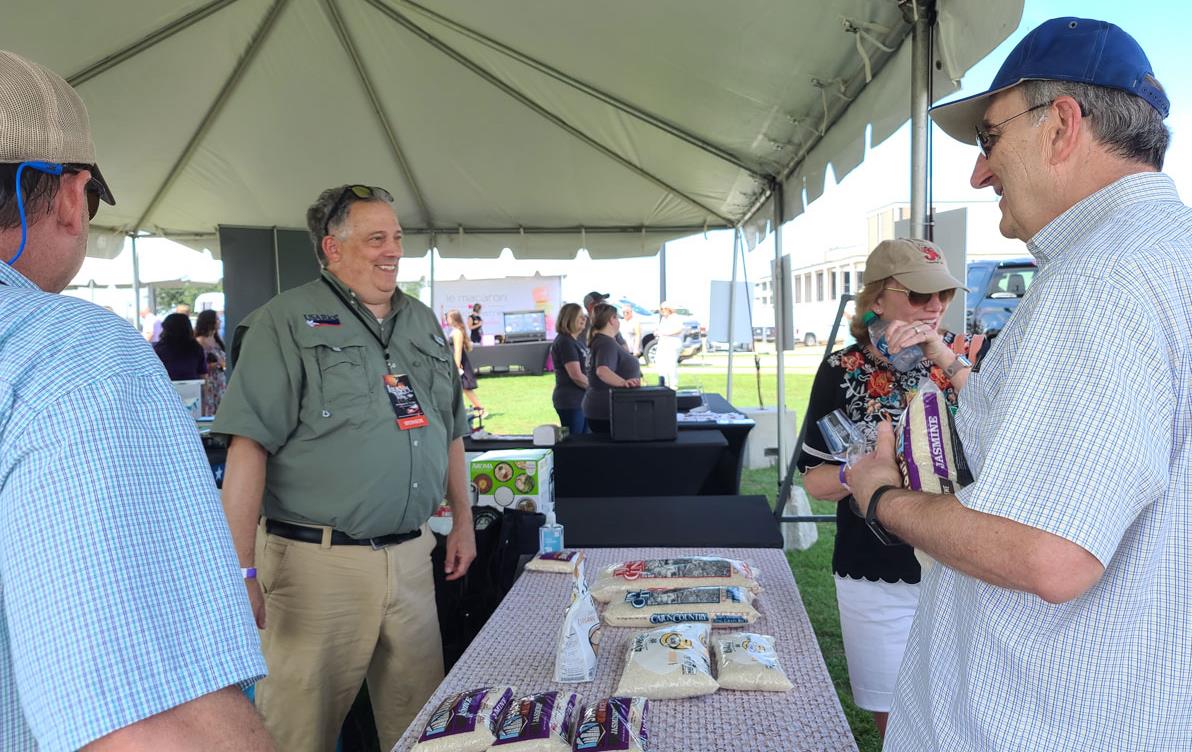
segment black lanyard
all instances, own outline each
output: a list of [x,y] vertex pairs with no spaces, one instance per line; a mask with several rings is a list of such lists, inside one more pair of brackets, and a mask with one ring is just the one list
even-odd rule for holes
[[[333,293],[363,326],[374,339],[382,349],[388,372],[393,376],[395,367],[390,357],[388,344],[363,315],[356,306],[351,303],[333,283],[324,276],[321,280],[330,288]],[[383,321],[378,323],[378,328],[383,335]]]

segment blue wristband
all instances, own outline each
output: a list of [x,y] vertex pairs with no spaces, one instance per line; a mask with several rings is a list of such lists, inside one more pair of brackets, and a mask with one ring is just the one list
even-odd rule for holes
[[839,468],[838,478],[841,485],[847,488],[846,475],[847,465],[841,464]]
[[241,568],[242,577],[247,580],[255,580],[257,576],[257,571],[255,567],[248,568]]

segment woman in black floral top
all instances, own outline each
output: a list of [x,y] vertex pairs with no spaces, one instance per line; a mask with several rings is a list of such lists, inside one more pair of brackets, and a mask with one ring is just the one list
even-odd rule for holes
[[[856,312],[849,328],[857,343],[830,355],[819,367],[809,402],[806,437],[797,461],[807,492],[817,498],[837,501],[837,525],[833,561],[844,643],[853,694],[857,705],[873,712],[876,724],[884,735],[895,679],[918,600],[920,569],[910,546],[884,546],[850,509],[850,494],[838,475],[842,464],[831,456],[815,422],[835,409],[842,409],[872,443],[882,419],[897,420],[916,393],[921,380],[931,378],[953,406],[968,372],[956,356],[963,353],[975,361],[983,345],[939,329],[940,318],[962,283],[949,274],[939,248],[925,241],[900,239],[880,243],[867,260],[865,274],[868,281],[856,298]],[[888,323],[886,337],[890,353],[918,344],[926,357],[908,372],[898,372],[874,345],[861,319],[870,309]],[[950,366],[954,372],[951,379],[944,373]]]

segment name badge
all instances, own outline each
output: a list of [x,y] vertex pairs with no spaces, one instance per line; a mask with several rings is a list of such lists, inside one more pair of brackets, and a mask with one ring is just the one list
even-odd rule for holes
[[396,418],[396,423],[401,430],[406,430],[429,426],[429,421],[417,398],[407,374],[387,374],[383,376],[384,386]]

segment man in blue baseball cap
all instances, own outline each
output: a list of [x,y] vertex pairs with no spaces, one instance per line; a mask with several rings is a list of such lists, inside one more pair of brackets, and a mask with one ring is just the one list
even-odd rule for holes
[[952,495],[903,491],[889,428],[880,431],[877,449],[848,473],[848,484],[867,518],[941,562],[925,574],[923,596],[902,664],[885,749],[900,750],[1192,750],[1192,400],[1192,210],[1181,202],[1171,179],[1161,172],[1168,137],[1168,99],[1139,44],[1118,26],[1096,20],[1059,17],[1032,30],[1013,50],[986,93],[933,108],[932,116],[948,135],[980,147],[971,182],[1000,196],[1001,233],[1024,241],[1039,264],[1034,283],[980,366],[967,380],[955,421],[976,481]]

